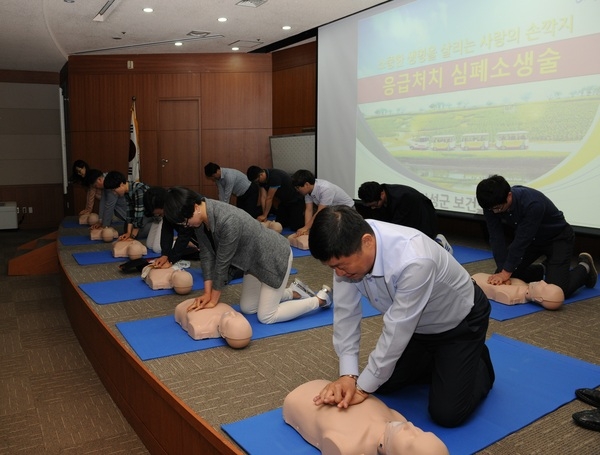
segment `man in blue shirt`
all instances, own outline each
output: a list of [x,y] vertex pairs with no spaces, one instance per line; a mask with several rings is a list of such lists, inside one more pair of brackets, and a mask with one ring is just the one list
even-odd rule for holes
[[[495,380],[495,373],[485,341],[491,308],[489,301],[467,272],[448,252],[427,236],[416,229],[375,220],[365,220],[355,209],[345,206],[329,206],[320,211],[315,218],[309,238],[309,247],[313,256],[334,270],[334,305],[333,345],[339,358],[339,379],[327,385],[313,401],[318,405],[335,405],[341,409],[360,403],[372,392],[385,393],[392,392],[408,384],[430,382],[429,412],[434,422],[447,427],[454,427],[463,423],[487,395]],[[362,317],[361,300],[364,296],[383,316],[383,330],[365,368],[359,375],[360,326]]]
[[[494,175],[481,181],[477,186],[476,193],[478,203],[483,209],[488,230],[490,243],[497,267],[495,273],[489,277],[488,283],[496,285],[505,283],[512,277],[519,278],[528,283],[542,280],[560,287],[563,291],[566,299],[582,286],[593,288],[596,284],[598,275],[592,256],[588,253],[579,253],[577,265],[571,269],[571,263],[575,238],[573,230],[562,213],[551,200],[538,190],[522,186],[510,186],[503,176]],[[504,227],[508,227],[514,234],[512,241],[507,244]],[[547,258],[541,263],[533,263],[543,256]]]

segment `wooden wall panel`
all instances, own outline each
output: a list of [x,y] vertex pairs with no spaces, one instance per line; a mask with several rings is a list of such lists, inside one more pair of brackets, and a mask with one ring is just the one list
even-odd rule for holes
[[157,75],[158,98],[167,98],[200,97],[202,89],[201,85],[202,75],[199,73],[187,73],[183,74],[161,74]]
[[204,74],[202,80],[202,123],[204,129],[233,128],[271,128],[272,111],[271,73],[234,73]]
[[[58,227],[64,216],[62,184],[41,184],[39,185],[22,185],[0,186],[0,201],[15,201],[20,209],[20,213],[17,216],[20,229],[42,229]],[[33,213],[22,214],[22,207],[32,207]]]
[[[269,165],[268,144],[272,121],[271,56],[250,54],[237,55],[225,54],[185,54],[174,56],[145,55],[113,56],[76,56],[69,59],[68,78],[69,91],[70,135],[69,160],[84,159],[93,167],[106,171],[114,169],[125,172],[127,164],[122,157],[129,142],[128,133],[130,117],[131,96],[136,96],[136,110],[140,133],[139,142],[141,153],[141,180],[150,185],[160,182],[160,166],[158,154],[158,144],[161,134],[158,128],[159,100],[200,98],[202,116],[199,121],[201,142],[200,161],[205,161],[205,154],[214,148],[205,131],[243,130],[241,143],[250,141],[235,148],[265,166]],[[134,70],[126,70],[127,60],[134,60]],[[193,119],[172,119],[175,123]],[[199,181],[196,189],[201,190],[203,182]]]
[[[134,54],[95,56],[69,56],[68,69],[69,77],[76,74],[93,74],[126,73],[136,75],[142,73],[166,74],[171,73],[179,74],[190,73],[233,73],[272,72],[271,54],[233,54],[227,53],[225,54]],[[134,66],[131,70],[127,69],[127,61],[132,61]]]
[[314,42],[273,53],[273,134],[290,134],[301,133],[307,128],[316,128],[316,95],[317,91],[316,84],[316,45]]

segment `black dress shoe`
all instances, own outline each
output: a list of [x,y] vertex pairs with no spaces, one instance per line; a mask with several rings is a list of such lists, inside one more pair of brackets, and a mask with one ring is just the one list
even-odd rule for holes
[[600,408],[600,390],[598,390],[587,388],[576,389],[575,393],[578,399],[590,405],[595,407]]
[[595,431],[600,431],[600,409],[595,409],[593,410],[587,410],[574,413],[572,416],[576,424],[584,428]]

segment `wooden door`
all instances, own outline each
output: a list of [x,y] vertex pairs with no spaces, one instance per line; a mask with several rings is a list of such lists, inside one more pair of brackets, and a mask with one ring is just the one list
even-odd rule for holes
[[160,99],[159,104],[158,127],[158,164],[159,184],[164,187],[179,186],[185,186],[196,191],[200,191],[203,172],[201,165],[200,136],[200,99]]

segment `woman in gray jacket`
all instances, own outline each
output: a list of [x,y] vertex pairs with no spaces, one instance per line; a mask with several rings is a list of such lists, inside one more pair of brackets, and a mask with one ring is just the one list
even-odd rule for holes
[[220,300],[221,292],[229,279],[228,270],[233,265],[244,272],[243,284],[240,301],[241,313],[252,314],[257,313],[259,321],[266,324],[288,321],[320,307],[325,308],[331,305],[331,289],[326,285],[316,294],[297,285],[285,289],[291,268],[293,256],[289,242],[285,237],[270,229],[266,229],[255,219],[242,210],[226,203],[206,198],[186,188],[176,187],[168,190],[164,206],[165,216],[170,222],[186,227],[194,228],[199,242],[199,253],[204,279],[204,294],[194,300],[187,311],[214,307]]

